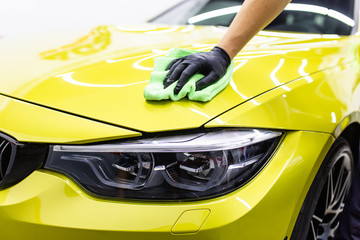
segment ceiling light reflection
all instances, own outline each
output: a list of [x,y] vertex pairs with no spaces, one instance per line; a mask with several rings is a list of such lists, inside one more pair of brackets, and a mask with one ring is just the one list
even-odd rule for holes
[[296,11],[310,12],[328,16],[337,20],[349,26],[354,27],[355,25],[355,21],[347,16],[339,12],[332,9],[328,9],[328,8],[315,5],[307,4],[290,3],[285,9],[285,10]]
[[283,66],[285,59],[283,58],[281,58],[278,65],[277,65],[275,69],[271,72],[270,77],[275,84],[277,86],[281,85],[280,81],[277,79],[276,74],[281,67]]
[[236,63],[240,63],[235,67],[234,66],[233,72],[234,72],[240,68],[248,62],[248,61],[247,59],[243,59],[239,60],[234,58],[234,62]]
[[218,118],[213,119],[218,122],[220,124],[225,124],[227,123]]
[[[307,43],[291,44],[291,47],[296,48],[307,47],[313,47],[329,45],[333,45],[338,44],[338,40],[334,40],[330,41],[323,41]],[[287,45],[274,45],[274,48],[280,48],[287,47]],[[307,49],[310,50],[309,48]],[[299,52],[299,49],[298,50]]]
[[329,9],[329,11],[328,16],[329,16],[342,22],[349,26],[354,27],[355,25],[355,21],[352,19],[341,13],[331,9]]
[[336,123],[337,121],[335,112],[331,112],[332,123]]
[[215,44],[205,44],[199,43],[195,43],[191,45],[193,46],[192,47],[196,49],[197,51],[212,50],[210,49],[214,48]]
[[189,32],[195,29],[195,26],[194,25],[190,25],[185,28],[180,30],[180,32],[184,32],[182,33],[186,32]]
[[239,92],[239,91],[236,85],[233,80],[232,78],[230,81],[230,85],[235,92],[241,97],[245,100],[249,99],[248,98],[248,97]]
[[188,109],[191,110],[191,111],[203,116],[209,119],[210,119],[212,118],[208,115],[198,110],[191,108]]
[[306,12],[317,13],[323,15],[327,15],[323,13],[326,13],[328,10],[328,8],[315,5],[306,4],[290,3],[285,8],[285,10],[294,11],[301,11]]
[[[282,55],[286,54],[290,52],[308,51],[311,49],[309,48],[295,48],[297,49],[285,50],[278,50],[264,51],[258,50],[260,51],[252,51],[254,52],[243,50],[245,51],[240,51],[234,59],[235,62],[239,61],[240,59],[244,59],[244,58],[248,59],[255,58],[263,57],[273,55]],[[273,47],[277,47],[275,44]],[[293,46],[292,44],[291,46]]]
[[230,14],[236,13],[240,10],[241,6],[242,5],[238,5],[238,6],[229,7],[215,10],[203,13],[192,17],[188,19],[188,23],[193,24],[207,19]]
[[177,31],[180,27],[178,26],[173,26],[173,27],[167,29],[152,31],[148,31],[144,33],[146,34],[157,34],[168,33]]
[[[276,86],[282,85],[278,79],[277,80],[276,74],[283,65],[285,61],[285,59],[283,58],[281,58],[279,63],[275,69],[271,72],[270,76],[271,80],[275,83]],[[287,91],[291,91],[292,90],[288,87],[284,85],[280,87]]]
[[302,59],[302,63],[298,70],[299,74],[306,79],[307,82],[309,83],[313,82],[313,79],[308,75],[310,74],[305,72],[305,67],[307,66],[308,62],[308,60],[306,59]]
[[[239,92],[239,91],[234,81],[233,82],[233,78],[231,78],[230,83],[230,85],[235,92],[245,100],[249,99],[248,98],[248,97]],[[241,60],[237,62],[241,62],[235,67],[234,66],[233,72],[234,72],[240,68],[241,67],[249,61],[247,60]]]
[[[355,21],[347,16],[339,12],[332,9],[329,9],[325,7],[309,4],[289,3],[284,11],[297,11],[314,13],[330,17],[335,19],[349,26],[354,27],[355,25]],[[228,7],[207,12],[189,18],[188,23],[192,24],[216,17],[237,13],[241,8],[241,4],[236,6]]]
[[149,71],[153,71],[153,67],[146,67],[141,65],[142,62],[148,59],[154,58],[158,56],[163,55],[163,53],[159,53],[157,54],[152,54],[151,56],[145,57],[136,61],[133,65],[134,68],[141,70]]
[[266,30],[262,31],[261,30],[258,34],[262,36],[266,36],[281,37],[286,37],[293,38],[291,37],[298,38],[312,39],[315,38],[322,38],[324,37],[320,34],[316,34],[300,33],[294,33],[278,32]]
[[236,199],[246,206],[250,211],[252,209],[249,203],[248,203],[242,199],[238,197],[236,197]]

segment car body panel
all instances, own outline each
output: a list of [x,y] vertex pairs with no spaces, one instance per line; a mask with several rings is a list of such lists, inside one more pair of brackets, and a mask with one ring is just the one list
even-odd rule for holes
[[[351,123],[360,120],[358,115],[355,117],[353,113],[359,113],[360,107],[360,78],[359,65],[356,61],[351,63],[342,65],[307,76],[277,88],[263,95],[256,97],[232,110],[221,115],[212,121],[205,125],[205,127],[221,127],[232,126],[269,128],[288,129],[301,129],[311,131],[316,131],[333,133],[338,126],[340,122],[346,123],[341,125],[342,131]],[[354,116],[350,121],[343,122],[348,116]]]
[[91,142],[117,139],[127,137],[133,137],[140,136],[140,133],[106,124],[93,121],[87,119],[74,116],[61,112],[10,98],[2,96],[0,96],[0,128],[2,132],[12,136],[21,142],[56,143],[78,143],[78,144]]
[[[185,202],[117,201],[109,199],[104,199],[89,195],[75,183],[63,175],[44,170],[38,170],[34,172],[23,181],[10,188],[0,191],[0,221],[1,227],[0,234],[4,240],[37,239],[93,239],[112,239],[117,238],[154,239],[215,239],[283,239],[290,236],[300,208],[313,179],[323,159],[335,139],[329,134],[295,131],[287,133],[277,152],[259,174],[247,184],[231,193],[221,197],[206,200]],[[182,214],[190,210],[205,210],[210,212],[201,227],[200,232],[192,233],[192,226],[199,221],[196,214],[188,218],[188,226],[183,226],[181,234],[171,233],[174,225]],[[295,181],[298,187],[293,187]]]
[[[211,101],[206,103],[193,102],[185,99],[178,102],[164,101],[160,102],[146,101],[143,96],[143,90],[149,79],[155,57],[163,55],[171,47],[175,46],[200,50],[210,50],[225,32],[223,28],[210,27],[146,25],[142,27],[102,26],[96,28],[88,35],[71,44],[55,48],[54,43],[71,37],[68,36],[38,36],[13,43],[13,39],[5,39],[0,41],[1,60],[0,69],[3,85],[0,91],[4,95],[14,97],[89,118],[146,132],[153,132],[197,128],[226,111],[252,98],[291,81],[339,65],[357,60],[358,37],[347,38],[334,35],[304,34],[289,34],[263,31],[252,40],[246,48],[235,57],[235,70],[232,81],[222,92]],[[308,125],[298,124],[296,129],[312,129]],[[28,66],[21,71],[17,71],[18,66]]]
[[337,136],[353,122],[360,122],[359,52],[360,40],[359,35],[345,36],[262,31],[234,58],[234,73],[229,85],[211,101],[206,103],[194,102],[184,99],[177,102],[167,101],[156,102],[144,100],[143,91],[149,80],[155,57],[164,55],[172,46],[207,51],[217,43],[227,29],[220,27],[175,26],[148,24],[140,26],[100,26],[91,30],[31,35],[19,37],[5,37],[0,39],[0,130],[22,142],[33,142],[53,144],[85,144],[143,136],[150,137],[164,131],[176,136],[176,130],[199,131],[203,128],[251,128],[280,129],[284,135],[277,149],[264,167],[248,182],[231,192],[219,197],[192,201],[138,201],[125,199],[120,190],[118,198],[111,199],[91,194],[65,174],[39,168],[15,186],[0,190],[0,236],[1,240],[44,239],[118,239],[214,239],[289,239],[307,193],[319,168]]

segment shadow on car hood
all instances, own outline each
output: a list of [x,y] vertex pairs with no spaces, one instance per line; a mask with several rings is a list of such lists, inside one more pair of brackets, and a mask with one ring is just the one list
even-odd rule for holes
[[62,111],[132,129],[149,132],[186,129],[199,127],[220,114],[256,96],[279,86],[296,79],[339,64],[345,60],[345,55],[350,50],[346,47],[342,47],[347,40],[334,35],[323,36],[312,34],[292,34],[263,31],[251,41],[243,51],[236,56],[234,74],[229,86],[211,101],[207,103],[194,102],[184,99],[178,102],[167,101],[155,102],[146,101],[143,96],[143,91],[149,80],[155,57],[164,55],[167,50],[173,47],[180,47],[205,51],[211,49],[224,33],[225,28],[215,27],[171,26],[145,25],[143,26],[99,26],[83,37],[80,36],[83,31],[75,31],[71,33],[54,33],[17,37],[5,37],[0,40],[0,73],[1,85],[0,90],[2,94]]

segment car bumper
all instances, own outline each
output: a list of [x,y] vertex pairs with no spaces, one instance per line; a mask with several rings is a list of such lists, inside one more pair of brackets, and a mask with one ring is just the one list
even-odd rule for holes
[[0,236],[1,240],[64,239],[70,240],[87,239],[132,239],[204,239],[280,239],[289,238],[307,191],[321,163],[334,140],[332,136],[328,134],[296,131],[287,133],[275,154],[263,170],[247,184],[229,194],[216,198],[206,200],[186,202],[160,202],[132,201],[100,199],[89,195],[68,178],[60,174],[44,170],[37,170],[21,182],[14,186],[0,191]]

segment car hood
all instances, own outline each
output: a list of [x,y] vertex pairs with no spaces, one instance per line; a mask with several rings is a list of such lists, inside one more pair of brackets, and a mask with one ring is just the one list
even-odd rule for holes
[[217,96],[208,103],[193,102],[186,99],[177,102],[167,101],[154,102],[144,100],[143,91],[149,80],[155,57],[164,55],[169,48],[178,47],[201,50],[210,50],[224,33],[225,28],[215,27],[173,26],[145,25],[143,26],[100,26],[87,33],[83,31],[62,32],[11,37],[3,37],[0,41],[0,64],[1,94],[64,112],[140,131],[149,132],[197,128],[226,111],[265,92],[294,80],[350,60],[348,54],[352,44],[346,44],[347,39],[335,35],[293,34],[265,31],[253,38],[243,51],[234,58],[235,65],[233,77],[229,85]]

